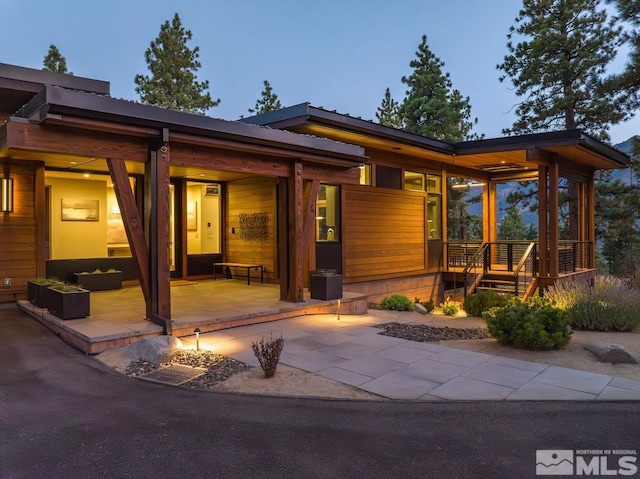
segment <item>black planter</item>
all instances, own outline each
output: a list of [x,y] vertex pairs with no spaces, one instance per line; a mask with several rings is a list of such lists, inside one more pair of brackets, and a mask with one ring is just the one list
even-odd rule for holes
[[120,289],[122,288],[122,271],[110,271],[112,272],[80,273],[74,273],[75,282],[83,288],[92,291],[98,291]]
[[46,308],[47,306],[48,290],[49,286],[56,283],[56,281],[48,281],[42,284],[32,281],[28,281],[27,287],[28,299],[29,302],[40,308]]
[[343,293],[342,288],[342,275],[331,272],[326,273],[314,274],[310,275],[310,286],[309,286],[311,298],[314,299],[329,300],[342,298]]
[[73,291],[65,292],[49,288],[47,294],[47,307],[50,313],[63,320],[81,318],[89,316],[90,312],[90,291],[79,288]]

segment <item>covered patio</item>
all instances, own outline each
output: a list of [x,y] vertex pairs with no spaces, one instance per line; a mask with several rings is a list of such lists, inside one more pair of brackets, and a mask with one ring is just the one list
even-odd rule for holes
[[[279,299],[279,285],[255,282],[248,286],[244,280],[175,281],[170,289],[172,309],[172,328],[174,336],[192,336],[197,327],[203,333],[234,327],[266,322],[310,314],[365,314],[367,306],[367,297],[360,294],[344,292],[342,300],[326,300],[310,299],[308,290],[304,291],[306,301],[295,303]],[[91,293],[91,315],[83,319],[62,320],[25,300],[16,302],[21,309],[57,333],[60,337],[85,353],[96,354],[111,348],[125,346],[136,341],[142,337],[164,335],[164,327],[145,319],[145,301],[140,287],[134,286],[112,291],[96,291]]]

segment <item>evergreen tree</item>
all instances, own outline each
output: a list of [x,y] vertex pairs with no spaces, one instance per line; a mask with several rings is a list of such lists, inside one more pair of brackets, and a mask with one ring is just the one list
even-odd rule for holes
[[282,105],[278,98],[277,94],[274,94],[272,88],[267,80],[264,80],[264,89],[261,93],[261,97],[257,100],[254,108],[249,108],[247,112],[254,114],[259,114],[266,113],[272,111],[281,109]]
[[452,142],[478,137],[472,134],[472,130],[478,119],[471,119],[471,109],[468,97],[463,97],[458,90],[453,90],[450,75],[443,72],[444,62],[434,55],[428,47],[426,35],[424,35],[416,53],[416,58],[409,63],[413,71],[409,76],[402,76],[402,82],[408,86],[405,98],[400,108],[400,113],[405,130],[425,136]]
[[[601,139],[608,139],[607,127],[622,120],[626,114],[618,108],[616,91],[611,83],[605,82],[605,73],[622,41],[621,30],[614,18],[609,20],[605,9],[598,9],[602,0],[523,0],[523,7],[515,21],[517,26],[510,28],[507,46],[509,53],[497,68],[503,71],[500,81],[511,79],[518,96],[525,98],[516,108],[518,118],[511,128],[503,130],[505,134],[518,134],[580,128]],[[523,40],[513,45],[514,35]]]
[[380,106],[377,108],[376,115],[378,122],[382,125],[400,129],[402,126],[402,119],[400,115],[400,106],[398,102],[393,99],[389,88],[387,88],[383,99]]
[[633,115],[640,107],[640,0],[609,0],[616,4],[620,17],[629,25],[629,29],[625,34],[625,40],[630,49],[628,61],[625,69],[623,73],[612,77],[614,83],[613,88],[622,88],[626,109]]
[[145,59],[151,76],[139,74],[135,76],[136,91],[140,96],[141,102],[181,111],[204,114],[207,110],[218,105],[220,100],[213,100],[208,90],[209,86],[209,81],[197,82],[196,72],[201,66],[199,59],[199,46],[191,49],[186,45],[192,38],[192,32],[183,27],[177,12],[172,21],[167,21],[161,26],[159,35],[145,52]]
[[528,229],[523,220],[522,214],[517,206],[513,204],[506,208],[506,213],[499,227],[498,236],[498,240],[523,240],[527,238],[531,231],[531,228]]
[[43,70],[44,70],[56,73],[61,73],[71,75],[74,73],[68,71],[65,57],[61,55],[59,49],[53,44],[51,44],[47,54],[44,58],[43,63]]
[[468,205],[478,203],[482,201],[482,194],[474,194],[468,185],[469,183],[467,179],[458,177],[449,177],[447,180],[447,236],[448,240],[473,240],[482,239],[483,233],[483,224],[481,216],[472,214],[467,209]]

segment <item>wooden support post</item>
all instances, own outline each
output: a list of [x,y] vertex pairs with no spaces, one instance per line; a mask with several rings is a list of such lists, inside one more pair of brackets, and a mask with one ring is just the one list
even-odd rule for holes
[[280,290],[280,299],[284,301],[288,299],[289,284],[290,280],[289,273],[289,251],[288,224],[289,218],[288,211],[289,199],[288,201],[289,187],[288,185],[291,180],[288,178],[279,178],[277,186],[278,190],[278,263]]
[[[447,227],[448,229],[447,222],[447,186],[448,182],[446,166],[443,162],[441,170],[442,179],[441,180],[441,200],[440,209],[441,207],[440,215],[442,227],[441,233],[441,237],[443,241],[442,248],[443,248],[442,257],[442,266],[446,271],[448,264],[448,249],[444,247],[444,243],[448,242]],[[428,259],[428,251],[426,257]]]
[[538,218],[539,240],[538,257],[539,255],[538,276],[543,277],[548,276],[548,189],[548,167],[541,165],[538,168]]
[[36,276],[42,278],[46,278],[46,267],[47,247],[46,243],[48,222],[47,213],[45,207],[45,181],[44,172],[45,174],[44,164],[39,164],[35,170],[35,208],[36,230]]
[[118,160],[107,158],[107,164],[120,210],[123,223],[136,268],[137,274],[147,307],[147,311],[149,311],[151,298],[150,294],[149,267],[149,250],[145,239],[145,235],[139,213],[136,201],[130,183],[124,160]]
[[304,250],[307,254],[308,260],[303,272],[303,282],[308,275],[308,271],[316,269],[315,238],[315,234],[316,202],[320,184],[319,180],[314,180],[309,182],[305,182],[304,191],[304,202],[305,206],[304,227],[303,236],[305,240],[305,246]]
[[596,246],[595,241],[596,236],[595,225],[595,180],[593,171],[588,179],[586,199],[588,214],[587,212],[586,231],[586,237],[590,242],[590,250],[589,255],[590,259],[589,266],[591,268],[595,268],[595,250]]
[[288,192],[289,206],[289,288],[287,294],[287,301],[300,302],[304,301],[303,270],[304,272],[304,246],[305,246],[303,214],[304,209],[303,204],[303,166],[302,161],[296,160],[293,165],[291,180],[289,182],[289,194]]
[[559,210],[559,172],[557,158],[555,154],[550,154],[551,160],[549,168],[549,203],[548,207],[549,211],[549,276],[553,279],[557,278],[559,273]]
[[148,177],[147,200],[146,205],[150,205],[149,226],[150,272],[151,313],[149,319],[164,326],[166,334],[172,334],[170,293],[169,226],[170,205],[169,192],[169,168],[170,158],[168,138],[169,134],[168,129],[164,128],[160,145],[151,148],[146,176]]

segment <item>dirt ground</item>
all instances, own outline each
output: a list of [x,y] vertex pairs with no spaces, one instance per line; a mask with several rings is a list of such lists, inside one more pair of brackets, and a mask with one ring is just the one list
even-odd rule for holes
[[[441,341],[433,344],[494,355],[616,376],[640,381],[640,365],[622,364],[613,365],[599,362],[592,353],[583,348],[585,344],[599,340],[622,345],[629,351],[640,357],[640,331],[629,333],[575,331],[569,344],[561,350],[545,351],[529,351],[501,345],[492,339]],[[250,371],[242,372],[215,386],[212,390],[239,393],[351,399],[381,399],[380,397],[347,385],[295,368],[280,364],[275,377],[265,380],[261,368],[254,368]],[[416,313],[370,310],[368,314],[379,319],[380,323],[398,320],[426,324],[440,327],[445,326],[461,328],[486,327],[482,319],[471,317],[450,317],[438,315],[422,315]],[[96,359],[120,372],[124,370],[131,360],[124,356],[124,348],[116,348],[97,355]]]

